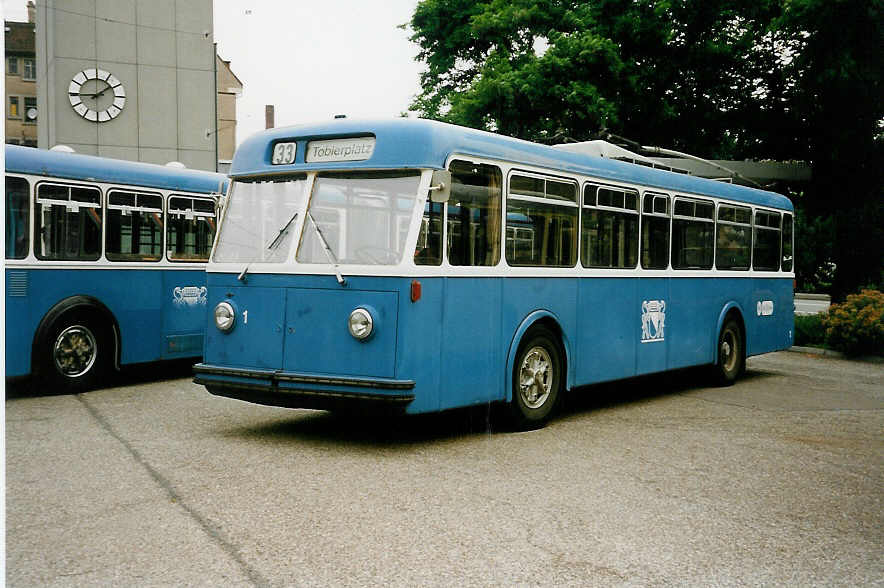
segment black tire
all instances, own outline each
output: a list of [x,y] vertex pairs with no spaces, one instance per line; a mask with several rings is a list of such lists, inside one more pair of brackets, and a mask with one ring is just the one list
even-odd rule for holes
[[745,339],[738,319],[731,317],[725,320],[718,338],[718,342],[716,350],[717,358],[714,368],[714,378],[719,386],[731,386],[745,369]]
[[537,326],[530,329],[523,338],[516,355],[512,377],[512,400],[509,406],[509,421],[515,430],[529,430],[544,427],[557,406],[560,398],[563,379],[563,365],[562,354],[556,335],[545,327]]
[[53,324],[47,335],[37,347],[36,361],[39,362],[38,380],[44,394],[77,393],[96,387],[106,373],[111,357],[111,339],[106,328],[90,314],[81,312],[63,316]]

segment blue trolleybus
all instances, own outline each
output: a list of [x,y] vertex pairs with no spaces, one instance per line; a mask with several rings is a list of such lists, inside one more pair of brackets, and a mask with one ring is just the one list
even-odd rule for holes
[[8,145],[5,149],[5,366],[7,379],[32,374],[52,391],[79,391],[94,386],[106,371],[124,364],[200,356],[206,317],[205,266],[215,234],[217,193],[226,188],[226,178],[219,174]]
[[743,371],[746,356],[787,348],[792,344],[793,209],[788,199],[774,193],[577,153],[426,120],[342,121],[270,130],[252,137],[240,146],[232,163],[231,184],[207,273],[209,320],[203,362],[195,367],[195,380],[216,395],[283,407],[337,408],[359,404],[392,406],[412,414],[485,403],[505,403],[516,427],[529,428],[545,423],[564,389],[708,363],[723,383],[730,383]]

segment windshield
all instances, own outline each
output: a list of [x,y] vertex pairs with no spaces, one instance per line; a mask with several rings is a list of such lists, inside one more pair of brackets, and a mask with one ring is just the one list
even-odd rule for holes
[[399,263],[403,256],[407,234],[417,200],[420,175],[419,171],[319,174],[315,182],[297,258],[300,263],[328,263],[382,265],[393,265]]
[[237,181],[233,183],[213,258],[214,262],[274,262],[279,263],[288,260],[298,211],[302,210],[305,197],[304,189],[307,182],[305,174],[266,181],[251,182]]

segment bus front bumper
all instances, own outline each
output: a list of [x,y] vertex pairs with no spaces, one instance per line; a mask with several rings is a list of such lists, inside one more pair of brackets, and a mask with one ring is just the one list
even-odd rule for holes
[[288,372],[280,370],[261,370],[223,367],[201,363],[194,366],[194,383],[205,386],[210,394],[266,405],[293,408],[311,408],[327,410],[356,405],[369,405],[394,409],[401,409],[414,400],[413,390],[415,386],[414,380],[402,380],[340,376],[329,376]]

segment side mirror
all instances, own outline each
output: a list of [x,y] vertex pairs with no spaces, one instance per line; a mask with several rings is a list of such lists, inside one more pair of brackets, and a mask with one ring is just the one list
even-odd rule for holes
[[429,189],[431,202],[440,203],[444,203],[449,200],[451,189],[451,172],[447,170],[434,170],[432,176]]

